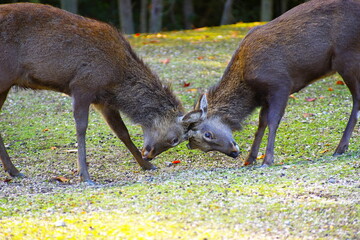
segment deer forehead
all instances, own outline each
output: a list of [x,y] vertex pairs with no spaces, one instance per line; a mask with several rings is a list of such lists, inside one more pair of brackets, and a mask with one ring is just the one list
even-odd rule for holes
[[224,123],[223,122],[219,117],[215,117],[213,118],[209,118],[205,120],[204,121],[201,125],[202,125],[202,130],[207,131],[216,131],[227,132],[231,132],[229,126]]

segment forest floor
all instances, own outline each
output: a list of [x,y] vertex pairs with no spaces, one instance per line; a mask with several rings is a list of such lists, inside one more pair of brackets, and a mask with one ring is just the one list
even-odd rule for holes
[[[98,185],[90,186],[79,182],[76,173],[77,166],[76,137],[70,98],[64,95],[52,92],[15,90],[11,92],[0,114],[0,129],[8,151],[16,167],[27,176],[21,179],[12,179],[1,170],[0,175],[0,239],[197,239],[201,240],[226,239],[357,239],[360,235],[360,152],[359,148],[360,132],[357,125],[352,136],[348,152],[338,157],[332,156],[347,122],[352,106],[351,95],[338,74],[320,80],[290,97],[286,112],[277,134],[274,166],[268,168],[242,167],[242,162],[250,148],[257,127],[258,111],[246,120],[242,131],[233,134],[243,153],[236,159],[214,152],[205,153],[195,150],[187,150],[185,142],[157,157],[153,162],[159,169],[152,171],[142,171],[124,145],[117,139],[97,112],[91,109],[87,141],[89,172]],[[233,53],[249,29],[260,23],[241,23],[233,25],[184,31],[165,32],[157,34],[138,34],[128,37],[134,49],[153,70],[164,80],[169,82],[189,111],[200,94],[219,80]],[[138,147],[142,147],[142,132],[140,127],[126,120],[132,139]],[[265,146],[263,142],[259,155],[259,164]]]

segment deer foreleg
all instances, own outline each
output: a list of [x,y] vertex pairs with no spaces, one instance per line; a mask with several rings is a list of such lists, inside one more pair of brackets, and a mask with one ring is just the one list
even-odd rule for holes
[[103,105],[95,105],[95,106],[102,114],[110,127],[121,141],[123,142],[132,154],[133,155],[135,159],[142,168],[146,170],[156,169],[156,167],[149,162],[143,159],[140,152],[132,141],[130,137],[129,133],[122,119],[118,110],[114,110],[110,108]]
[[95,184],[90,178],[86,161],[86,144],[85,140],[87,127],[88,125],[88,121],[90,101],[89,99],[83,96],[79,95],[73,95],[73,112],[76,125],[76,129],[78,146],[78,167],[80,179],[81,181],[86,182],[91,185]]
[[288,94],[285,93],[288,92],[283,90],[281,91],[277,91],[270,96],[268,102],[268,110],[267,119],[269,131],[267,145],[265,155],[265,157],[263,161],[262,166],[269,166],[273,164],[274,160],[274,151],[276,132],[280,123],[281,119],[284,114],[287,103],[288,98]]

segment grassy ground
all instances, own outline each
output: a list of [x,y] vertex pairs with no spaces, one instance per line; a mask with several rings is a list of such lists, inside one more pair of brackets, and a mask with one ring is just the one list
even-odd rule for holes
[[[187,150],[185,143],[164,153],[152,162],[160,168],[155,171],[142,171],[124,146],[111,132],[97,112],[91,111],[87,142],[89,169],[98,186],[90,187],[79,183],[76,174],[76,144],[74,124],[71,112],[70,98],[54,92],[12,91],[0,115],[0,130],[14,163],[27,177],[23,179],[10,179],[6,174],[0,172],[0,239],[235,239],[358,239],[360,232],[360,174],[359,149],[360,131],[356,126],[347,154],[336,158],[331,156],[339,141],[346,124],[351,108],[351,97],[346,86],[337,84],[341,79],[337,74],[319,81],[290,98],[288,108],[278,131],[275,153],[275,165],[265,169],[240,167],[250,147],[257,122],[257,112],[249,118],[243,130],[234,134],[243,153],[235,160],[219,153],[205,153]],[[148,35],[132,36],[130,42],[141,57],[164,79],[172,83],[174,89],[189,110],[199,95],[220,78],[240,40],[255,23]],[[134,141],[140,149],[142,143],[141,128],[126,121]],[[180,164],[170,165],[173,160],[180,160]],[[65,182],[56,181],[55,177],[63,177]]]

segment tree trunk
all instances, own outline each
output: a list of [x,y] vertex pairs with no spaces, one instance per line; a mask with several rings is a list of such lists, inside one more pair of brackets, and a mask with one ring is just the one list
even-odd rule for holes
[[221,20],[221,25],[223,25],[230,24],[234,22],[234,18],[232,14],[232,12],[233,0],[226,0],[224,7],[224,8]]
[[67,11],[77,14],[78,12],[78,0],[61,0],[61,8]]
[[183,8],[184,20],[185,29],[192,29],[193,27],[194,12],[193,1],[191,0],[184,0],[183,4]]
[[167,11],[171,21],[171,26],[172,24],[175,28],[177,27],[181,27],[178,24],[176,16],[175,7],[175,5],[176,1],[170,1],[169,4],[171,6],[169,6]]
[[271,21],[273,17],[273,0],[261,0],[261,21]]
[[150,31],[151,33],[155,33],[161,31],[162,27],[162,17],[163,5],[163,1],[161,0],[152,0],[151,12],[150,21],[150,27],[149,25]]
[[135,32],[134,27],[133,19],[132,10],[131,0],[118,0],[119,15],[120,19],[122,33],[123,32],[127,34],[132,34]]
[[148,4],[148,0],[141,0],[141,4],[140,21],[140,32],[147,32],[147,20]]
[[281,14],[285,13],[287,10],[287,8],[288,0],[281,0]]

